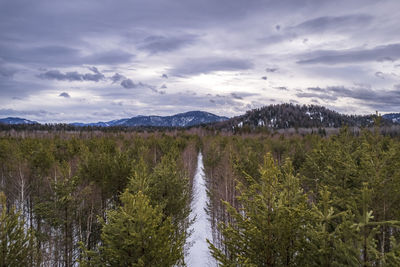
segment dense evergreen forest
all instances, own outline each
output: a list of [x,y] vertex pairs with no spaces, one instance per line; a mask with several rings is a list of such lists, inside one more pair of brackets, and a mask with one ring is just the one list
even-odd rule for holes
[[202,150],[210,202],[207,208],[212,224],[213,240],[209,240],[211,252],[221,266],[400,266],[400,141],[397,136],[382,135],[378,128],[354,132],[345,127],[336,134],[327,135],[322,131],[305,134],[253,133],[235,134],[203,130],[138,132],[98,131],[2,131],[0,142],[0,266],[184,266],[185,242],[190,234],[190,203],[192,199],[192,184],[198,152]]

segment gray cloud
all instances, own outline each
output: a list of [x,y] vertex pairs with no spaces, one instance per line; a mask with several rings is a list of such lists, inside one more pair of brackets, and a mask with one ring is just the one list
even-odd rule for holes
[[205,58],[198,58],[188,59],[173,69],[171,72],[174,75],[193,75],[204,74],[216,71],[228,71],[247,70],[253,68],[253,64],[250,60],[242,59],[220,58],[213,58],[207,57]]
[[162,76],[161,77],[165,79],[168,79],[168,75],[166,74],[162,74]]
[[88,64],[101,65],[112,65],[131,62],[135,55],[121,50],[111,50],[94,53],[88,55],[84,55],[81,50],[72,47],[57,45],[44,46],[24,48],[17,46],[5,46],[0,44],[0,58],[3,58],[7,62],[17,63],[34,64],[49,66],[72,66]]
[[70,96],[67,92],[63,92],[59,94],[60,97],[69,98],[70,98]]
[[82,62],[82,64],[87,64],[102,65],[106,64],[107,65],[115,65],[119,64],[128,63],[132,61],[135,57],[135,55],[128,52],[126,52],[122,50],[108,50],[110,51],[105,51],[97,53],[77,59],[77,60]]
[[[280,33],[273,32],[266,37],[259,39],[263,42],[270,44],[275,44],[287,41],[292,41],[307,34],[316,34],[341,32],[347,32],[351,33],[354,31],[359,31],[359,27],[364,27],[373,22],[373,16],[366,14],[350,14],[352,15],[336,16],[322,16],[315,18],[306,20],[301,23],[294,26],[290,26],[283,29],[283,32],[280,28],[276,30]],[[309,42],[309,38],[302,38],[302,43],[305,44]]]
[[307,88],[308,90],[316,92],[325,92],[326,90],[322,88],[318,87],[311,87]]
[[267,80],[267,76],[264,76],[260,78],[263,80]]
[[243,100],[243,97],[239,95],[236,93],[231,93],[231,95],[234,99]]
[[333,95],[331,95],[327,93],[297,93],[296,96],[300,98],[317,98],[323,100],[328,100],[333,101],[337,100],[337,97]]
[[295,32],[320,32],[328,30],[338,30],[343,28],[347,30],[357,28],[357,30],[360,26],[364,27],[371,22],[373,18],[371,15],[363,14],[351,14],[353,15],[337,16],[324,16],[308,20],[292,28]]
[[[134,81],[130,79],[124,79],[120,84],[123,88],[128,89],[134,89],[143,88],[147,88],[156,93],[160,93],[156,88],[155,86],[140,82],[136,83],[132,82]],[[163,90],[162,93],[165,93]]]
[[297,61],[298,64],[331,64],[352,63],[373,61],[377,61],[389,57],[395,60],[400,59],[400,43],[394,43],[396,44],[385,45],[376,47],[371,49],[358,49],[340,50],[320,51],[316,51],[304,56],[309,59],[305,59]]
[[152,53],[169,52],[180,49],[181,48],[192,43],[198,38],[194,35],[183,35],[181,36],[166,37],[164,36],[151,36],[147,37],[139,47],[139,49],[148,51],[148,52]]
[[63,73],[58,70],[51,70],[44,73],[39,74],[38,77],[42,79],[54,80],[65,81],[93,81],[97,82],[101,80],[105,79],[105,76],[96,69],[98,68],[93,67],[89,69],[95,73],[91,73],[81,74],[75,71],[73,72],[69,72]]
[[288,91],[288,88],[283,86],[279,86],[281,87],[274,87],[274,88],[279,90]]
[[321,88],[318,87],[314,88],[307,88],[312,92],[301,93],[297,93],[296,96],[300,98],[315,98],[319,99],[324,100],[334,101],[340,98],[348,98],[356,100],[358,104],[365,105],[370,107],[388,110],[398,106],[400,102],[400,92],[397,90],[373,90],[369,88],[365,88],[355,87],[349,88],[342,86],[329,86],[331,87]]
[[384,73],[380,71],[379,71],[375,73],[375,76],[382,79],[386,79],[384,77]]
[[272,73],[277,71],[279,69],[277,68],[267,68],[265,69],[267,73]]
[[114,84],[115,83],[116,83],[122,80],[126,79],[126,77],[118,73],[116,73],[111,77],[110,78]]
[[12,78],[17,71],[17,69],[8,66],[2,62],[1,57],[0,59],[0,78]]
[[136,88],[140,85],[139,84],[135,84],[131,79],[126,79],[124,80],[119,84],[126,89],[131,89]]
[[24,110],[6,109],[0,109],[0,116],[31,116],[38,117],[52,115],[57,115],[57,113],[43,110]]

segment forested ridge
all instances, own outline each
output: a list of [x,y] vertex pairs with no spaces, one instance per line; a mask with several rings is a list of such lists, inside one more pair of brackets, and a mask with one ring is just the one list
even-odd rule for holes
[[209,197],[208,213],[212,223],[213,240],[209,240],[211,253],[221,266],[400,266],[400,143],[399,138],[381,134],[378,128],[354,132],[345,127],[339,133],[327,136],[321,132],[306,134],[287,134],[267,133],[235,135],[203,130],[193,131],[136,132],[60,131],[4,131],[0,141],[0,266],[185,266],[185,243],[188,237],[190,205],[192,197],[192,184],[198,152],[202,150]]

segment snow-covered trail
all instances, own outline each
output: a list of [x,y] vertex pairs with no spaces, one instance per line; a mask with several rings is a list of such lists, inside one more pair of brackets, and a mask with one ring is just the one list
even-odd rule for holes
[[200,151],[198,158],[197,168],[193,183],[193,188],[194,196],[192,204],[192,212],[189,219],[197,218],[191,227],[192,231],[193,231],[187,242],[187,246],[189,246],[188,253],[185,260],[188,267],[196,267],[217,266],[209,251],[206,239],[212,240],[212,234],[211,225],[205,210],[206,209],[208,200],[206,192],[206,183],[203,168],[203,157]]

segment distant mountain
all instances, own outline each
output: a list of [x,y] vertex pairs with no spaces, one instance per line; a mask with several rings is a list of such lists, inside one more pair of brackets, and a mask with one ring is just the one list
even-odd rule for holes
[[[255,128],[266,127],[274,129],[293,128],[319,128],[332,127],[337,128],[345,125],[362,127],[373,125],[376,115],[365,115],[367,116],[341,114],[335,111],[326,108],[322,106],[311,105],[278,104],[280,105],[272,105],[248,111],[243,115],[232,118],[218,116],[211,113],[200,111],[192,111],[169,116],[139,116],[103,122],[89,123],[70,123],[71,126],[83,127],[87,126],[96,127],[110,127],[114,126],[131,127],[137,126],[162,127],[187,127],[205,124],[213,124],[210,126],[219,129],[232,130],[246,127]],[[20,118],[10,118],[0,119],[1,124],[15,125],[18,124],[39,124],[38,122]],[[381,124],[386,125],[390,125],[394,123],[400,123],[400,113],[383,114]]]
[[228,120],[228,118],[215,115],[211,113],[200,111],[189,111],[191,112],[182,113],[171,116],[139,116],[117,120],[107,121],[109,122],[85,123],[73,123],[70,125],[79,126],[98,126],[102,127],[117,126],[126,126],[130,127],[137,126],[143,126],[166,127],[186,127]]
[[[345,126],[345,125],[362,127],[373,126],[375,115],[368,115],[364,116],[356,115],[349,115],[341,114],[335,111],[330,110],[322,106],[312,105],[279,104],[277,105],[271,105],[249,111],[248,111],[243,115],[235,117],[221,123],[217,123],[214,127],[226,129],[231,129],[247,127],[253,128],[258,127],[265,127],[277,129],[290,128],[333,127],[335,128]],[[383,120],[381,124],[391,124],[392,122]]]
[[6,118],[0,119],[0,123],[5,124],[9,124],[13,125],[20,124],[39,124],[38,122],[25,119],[16,117],[10,117]]
[[392,113],[388,114],[382,115],[383,118],[390,121],[394,123],[400,123],[400,113]]

